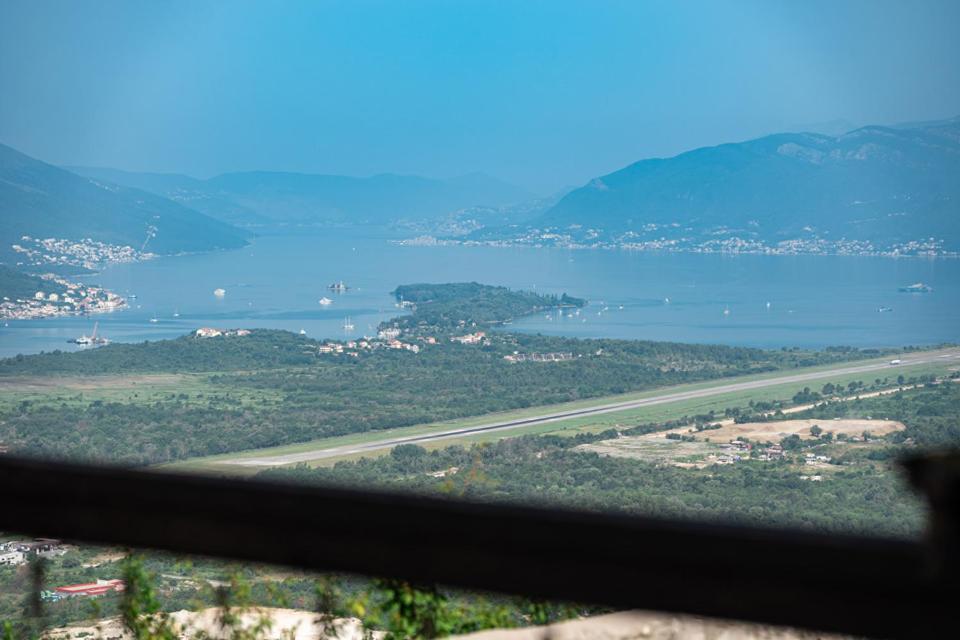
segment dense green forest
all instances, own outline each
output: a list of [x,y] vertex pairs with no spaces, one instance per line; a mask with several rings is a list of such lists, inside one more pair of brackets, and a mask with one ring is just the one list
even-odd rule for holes
[[57,351],[25,356],[21,355],[0,360],[0,376],[23,375],[95,375],[102,374],[207,372],[263,369],[310,364],[315,361],[314,355],[317,342],[286,331],[259,329],[244,337],[230,336],[198,339],[192,333],[173,340],[149,341],[128,344],[116,343],[96,349],[72,352]]
[[497,324],[542,310],[558,307],[583,307],[587,301],[564,294],[560,296],[538,294],[533,292],[512,290],[507,288],[473,283],[421,284],[400,285],[393,293],[398,302],[414,304],[412,315],[394,319],[390,323],[405,329],[413,329],[417,327],[428,327],[434,330],[455,328],[459,326],[484,326]]
[[[918,533],[922,514],[918,500],[911,497],[895,474],[871,466],[853,467],[834,473],[828,482],[813,483],[801,480],[796,469],[781,462],[753,462],[699,470],[678,468],[576,450],[574,446],[587,439],[527,436],[469,447],[453,447],[429,452],[415,445],[401,445],[384,458],[339,463],[331,469],[300,467],[262,471],[260,478],[301,482],[340,483],[351,486],[402,488],[480,500],[515,502],[535,506],[556,505],[579,509],[611,511],[634,514],[731,521],[770,526],[793,526],[821,530],[909,535]],[[458,471],[440,479],[427,474],[454,468]]]
[[[40,455],[146,464],[290,443],[363,431],[399,427],[696,381],[838,361],[858,355],[854,352],[763,351],[754,349],[635,341],[591,340],[495,333],[487,346],[444,343],[426,346],[419,354],[379,348],[355,358],[315,354],[316,342],[285,332],[255,331],[250,336],[201,339],[186,337],[171,341],[111,346],[89,352],[49,354],[6,360],[0,368],[8,379],[16,374],[115,374],[216,371],[187,377],[178,391],[151,394],[146,382],[136,396],[99,398],[94,392],[26,398],[0,407],[0,442],[12,450]],[[578,355],[571,361],[552,363],[510,363],[503,356],[515,352],[564,351]]]
[[[752,461],[693,469],[600,455],[579,449],[579,445],[618,436],[615,431],[571,437],[528,436],[468,447],[458,446],[429,451],[415,445],[400,445],[386,457],[338,463],[332,468],[293,467],[263,471],[257,477],[285,481],[328,483],[420,491],[480,500],[508,501],[539,506],[548,504],[583,509],[661,516],[729,521],[768,526],[790,526],[831,531],[897,536],[919,535],[923,520],[923,503],[907,486],[895,467],[895,460],[919,448],[960,446],[960,384],[948,382],[874,398],[833,402],[789,418],[869,417],[903,421],[907,429],[851,447],[827,437],[803,443],[804,451],[833,453],[832,463],[822,482],[810,482],[800,478],[806,471],[798,464],[801,453],[781,461]],[[657,428],[653,424],[620,431],[641,433]],[[442,478],[429,474],[447,470]]]

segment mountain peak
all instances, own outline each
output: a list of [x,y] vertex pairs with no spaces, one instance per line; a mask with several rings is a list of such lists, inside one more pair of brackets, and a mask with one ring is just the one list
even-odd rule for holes
[[775,242],[814,231],[834,237],[857,238],[886,245],[932,237],[941,239],[946,247],[960,248],[960,118],[904,128],[867,125],[835,137],[816,133],[779,133],[747,141],[700,148],[669,158],[643,160],[596,179],[568,194],[533,223],[537,227],[561,228],[576,225],[614,235],[629,232],[640,238],[649,230],[656,236],[666,227],[691,237],[718,233]]

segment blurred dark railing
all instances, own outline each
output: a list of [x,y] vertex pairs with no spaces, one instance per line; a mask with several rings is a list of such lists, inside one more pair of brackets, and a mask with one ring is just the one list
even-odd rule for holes
[[710,616],[865,636],[911,638],[957,632],[958,483],[960,464],[955,456],[929,457],[908,462],[906,468],[915,485],[929,497],[932,515],[928,540],[921,542],[744,527],[561,510],[485,504],[339,488],[324,488],[56,463],[0,456],[0,529],[68,539],[293,566],[310,570],[346,572],[558,600]]

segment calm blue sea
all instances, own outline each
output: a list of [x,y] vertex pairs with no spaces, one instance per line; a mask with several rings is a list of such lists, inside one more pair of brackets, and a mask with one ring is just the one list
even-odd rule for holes
[[[100,333],[119,343],[176,337],[200,327],[267,327],[306,332],[311,337],[339,337],[371,334],[379,322],[398,313],[389,292],[400,283],[470,281],[586,297],[591,303],[579,316],[538,315],[515,322],[512,330],[590,337],[613,337],[769,347],[821,347],[830,345],[891,346],[960,342],[960,260],[818,257],[735,256],[542,249],[396,246],[381,238],[329,231],[321,233],[260,237],[243,250],[166,258],[138,264],[114,266],[89,279],[123,294],[137,294],[128,310],[100,316],[11,322],[0,328],[0,356],[79,348],[66,341],[91,331],[97,319]],[[928,294],[900,294],[898,287],[924,281],[935,289]],[[327,292],[326,285],[341,278],[353,288],[341,296]],[[327,308],[317,303],[323,295],[335,299]],[[212,295],[215,288],[227,290],[223,299]],[[352,320],[354,331],[342,329],[347,317]]]

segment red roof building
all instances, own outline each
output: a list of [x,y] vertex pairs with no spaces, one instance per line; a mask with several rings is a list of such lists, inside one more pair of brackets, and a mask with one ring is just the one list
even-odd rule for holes
[[56,593],[66,596],[98,596],[110,592],[116,592],[123,591],[125,587],[124,582],[119,579],[113,579],[111,580],[98,580],[94,583],[88,583],[62,586],[55,589]]

